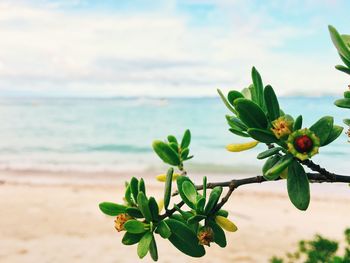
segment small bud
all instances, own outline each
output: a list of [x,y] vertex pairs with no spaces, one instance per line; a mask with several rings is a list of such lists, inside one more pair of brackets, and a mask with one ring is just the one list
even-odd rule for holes
[[247,150],[255,147],[259,142],[257,141],[253,141],[251,142],[239,144],[230,144],[226,146],[226,149],[231,152],[239,152]]
[[[156,175],[156,180],[161,182],[165,182],[166,180],[166,174],[161,174],[157,176]],[[174,173],[172,177],[172,181],[174,181],[181,175],[179,174],[178,174]]]
[[119,232],[125,230],[124,228],[124,224],[129,220],[133,218],[128,215],[129,214],[121,213],[123,214],[119,214],[116,218],[114,222],[115,222],[115,229]]
[[207,227],[202,227],[200,231],[199,231],[197,235],[199,242],[200,245],[205,245],[210,246],[210,243],[214,241],[214,233],[212,229],[212,228],[205,226]]
[[215,219],[216,223],[220,226],[227,231],[232,232],[236,232],[238,229],[236,225],[231,221],[227,218],[222,216],[216,216]]

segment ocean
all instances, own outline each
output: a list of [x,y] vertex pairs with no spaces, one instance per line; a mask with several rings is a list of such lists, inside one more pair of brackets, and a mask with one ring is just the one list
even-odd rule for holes
[[[195,157],[185,164],[187,170],[199,173],[259,173],[263,162],[256,159],[256,155],[267,147],[261,145],[249,151],[238,153],[230,153],[225,150],[225,145],[236,142],[243,142],[248,140],[230,133],[224,115],[229,113],[219,98],[168,98],[164,99],[140,98],[87,99],[67,98],[58,99],[50,98],[4,98],[0,100],[0,169],[19,170],[105,172],[121,171],[126,172],[155,172],[166,167],[153,152],[151,145],[154,139],[165,139],[169,133],[181,138],[185,129],[190,129],[192,133],[191,153]],[[287,113],[295,117],[300,114],[304,115],[304,128],[325,115],[335,116],[335,124],[343,125],[342,118],[349,117],[350,113],[333,105],[334,97],[285,97],[280,100],[281,108]],[[347,173],[350,154],[350,144],[345,133],[332,144],[320,150],[320,154],[314,157],[314,161],[338,173]]]

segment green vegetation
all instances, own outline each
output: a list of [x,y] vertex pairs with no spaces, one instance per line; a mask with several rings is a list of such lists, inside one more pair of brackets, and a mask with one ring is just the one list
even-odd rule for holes
[[306,263],[350,263],[350,229],[346,229],[344,233],[345,237],[345,246],[344,250],[343,255],[339,255],[339,242],[325,238],[319,235],[316,235],[313,240],[305,241],[303,240],[299,242],[297,251],[290,253],[286,253],[286,259],[274,257],[269,261],[272,263],[286,263],[284,262],[293,263],[303,262]]

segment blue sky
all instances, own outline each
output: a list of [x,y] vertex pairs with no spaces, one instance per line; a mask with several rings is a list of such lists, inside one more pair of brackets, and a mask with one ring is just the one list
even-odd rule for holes
[[35,0],[31,1],[0,1],[0,96],[76,96],[81,97],[96,96],[100,97],[123,96],[215,96],[217,87],[224,90],[244,88],[250,84],[250,70],[253,65],[260,71],[266,84],[272,84],[280,95],[313,95],[340,94],[346,87],[348,80],[345,75],[334,70],[334,65],[340,62],[328,36],[327,25],[332,24],[341,32],[350,34],[350,21],[348,17],[349,1],[324,0],[292,1],[195,0],[143,1],[139,0],[97,1],[88,0],[54,1]]

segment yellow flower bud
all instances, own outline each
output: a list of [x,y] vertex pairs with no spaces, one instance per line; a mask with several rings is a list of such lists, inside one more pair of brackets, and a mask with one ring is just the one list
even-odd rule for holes
[[293,127],[292,129],[293,121],[288,115],[284,115],[286,116],[282,116],[272,122],[272,126],[271,130],[278,139],[287,136],[292,133]]
[[162,199],[158,201],[158,207],[159,213],[163,210],[164,206],[164,199]]
[[220,226],[227,231],[232,232],[236,232],[238,229],[236,225],[231,221],[225,217],[221,216],[216,216],[215,219],[216,223]]
[[[156,180],[160,181],[161,182],[165,182],[166,180],[166,174],[161,174],[157,176],[156,175]],[[181,174],[178,174],[174,173],[172,179],[173,181],[177,179],[180,175]]]
[[259,142],[257,141],[253,141],[251,142],[239,144],[230,144],[226,146],[226,149],[231,152],[238,152],[247,150],[255,147]]
[[121,213],[123,214],[119,214],[116,218],[114,222],[115,222],[115,229],[119,232],[125,230],[124,228],[124,224],[129,220],[133,218],[128,215],[129,214]]

